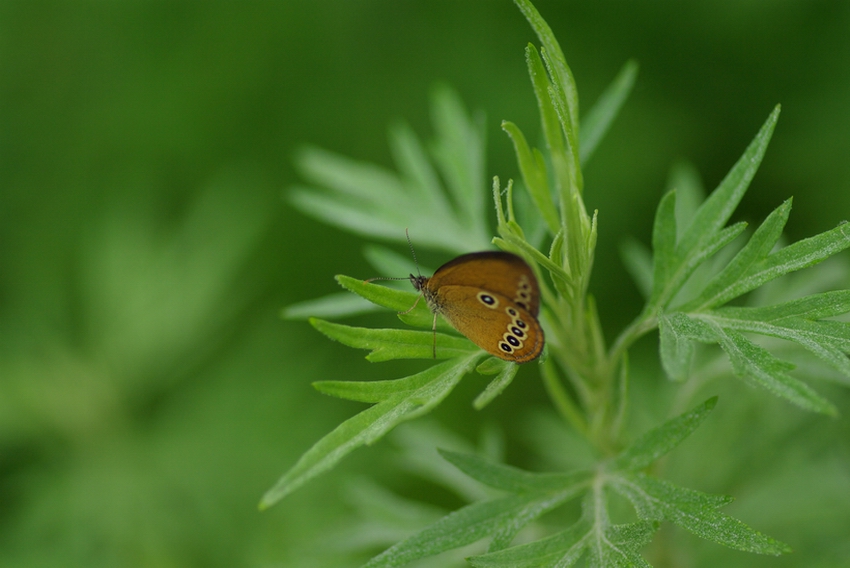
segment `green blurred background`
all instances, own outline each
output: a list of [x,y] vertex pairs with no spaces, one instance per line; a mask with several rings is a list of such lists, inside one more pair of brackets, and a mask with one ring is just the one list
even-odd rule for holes
[[[488,174],[516,178],[516,165],[499,121],[509,118],[536,139],[537,115],[525,68],[523,49],[535,36],[509,0],[211,2],[207,1],[71,2],[0,2],[0,566],[322,566],[304,550],[357,516],[343,486],[354,475],[376,475],[412,495],[415,480],[397,481],[390,440],[358,452],[333,472],[260,515],[255,508],[260,496],[315,440],[362,407],[321,396],[309,387],[312,380],[389,378],[412,366],[375,366],[321,336],[305,323],[280,320],[282,306],[335,291],[334,274],[372,275],[360,254],[365,241],[310,220],[286,205],[285,190],[298,181],[291,156],[304,142],[391,167],[385,132],[389,122],[402,119],[427,136],[429,91],[437,80],[453,85],[469,107],[487,112]],[[629,57],[642,65],[634,94],[585,173],[587,205],[600,210],[600,237],[593,286],[610,337],[636,313],[638,296],[619,263],[618,245],[627,234],[647,242],[653,212],[672,163],[692,159],[711,189],[732,165],[777,102],[783,105],[779,126],[738,218],[757,222],[791,194],[796,200],[787,233],[795,240],[829,228],[850,216],[850,7],[845,0],[747,0],[540,2],[536,5],[559,37],[587,108]],[[792,566],[813,553],[822,566],[847,566],[848,496],[848,421],[811,417],[757,392],[733,416],[748,416],[746,445],[762,448],[757,468],[752,453],[713,477],[695,464],[679,481],[699,489],[734,493],[746,522],[794,545],[797,559],[762,559],[698,544],[695,565]],[[546,403],[530,369],[489,409],[475,414],[468,405],[482,383],[460,388],[434,417],[470,440],[490,421],[507,428],[509,455],[523,461],[521,418]],[[740,431],[727,426],[702,439],[717,457],[739,445]],[[796,516],[759,507],[789,493]],[[828,460],[824,481],[812,482],[813,451]],[[436,490],[427,499],[452,507],[458,502]],[[847,394],[826,390],[847,416]],[[432,266],[448,259],[423,254]]]

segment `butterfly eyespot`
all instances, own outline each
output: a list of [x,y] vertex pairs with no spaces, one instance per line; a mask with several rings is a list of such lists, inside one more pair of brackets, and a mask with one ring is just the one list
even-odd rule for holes
[[498,300],[492,296],[484,292],[479,292],[477,295],[478,300],[487,307],[492,308],[497,308],[499,304]]
[[524,302],[520,300],[515,301],[515,303],[527,311],[529,311],[529,306]]
[[514,321],[514,323],[517,327],[521,329],[525,329],[527,326],[527,325],[523,320],[519,319],[518,319]]
[[525,333],[520,329],[516,326],[513,326],[509,328],[509,330],[513,335],[519,338],[525,337]]
[[508,307],[506,310],[506,313],[512,317],[514,317],[518,316],[518,312],[513,308],[512,307]]
[[509,345],[506,343],[502,342],[499,344],[499,348],[506,353],[511,353],[513,352],[513,348]]
[[522,347],[522,342],[516,337],[507,332],[504,336],[505,342],[511,345],[516,348]]

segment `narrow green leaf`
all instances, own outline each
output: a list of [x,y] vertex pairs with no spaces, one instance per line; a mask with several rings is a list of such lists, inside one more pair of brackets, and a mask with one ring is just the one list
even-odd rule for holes
[[576,85],[561,48],[549,26],[529,0],[515,0],[516,4],[532,27],[546,51],[550,53],[553,78],[563,93],[568,110],[571,124],[577,128],[579,119],[578,102],[578,95]]
[[628,470],[632,471],[645,468],[662,456],[668,453],[692,433],[697,428],[713,409],[717,401],[717,397],[712,397],[689,411],[670,420],[643,435],[613,461],[611,465],[612,470]]
[[775,322],[779,323],[784,319],[796,319],[817,320],[850,313],[850,290],[838,290],[811,295],[782,303],[768,306],[754,307],[723,307],[712,311],[720,316],[740,320]]
[[539,153],[533,153],[529,147],[523,134],[515,124],[507,121],[502,121],[502,128],[512,140],[517,157],[520,170],[524,183],[537,209],[545,221],[550,231],[554,234],[558,232],[560,225],[557,209],[553,203],[547,179],[546,166]]
[[411,376],[390,380],[358,381],[330,380],[313,382],[312,385],[317,391],[327,395],[348,400],[373,404],[385,401],[402,393],[414,391],[423,387],[434,379],[428,374],[419,373]]
[[659,335],[660,339],[659,346],[662,365],[668,377],[672,380],[681,382],[687,379],[690,371],[694,350],[693,340],[677,332],[679,329],[670,324],[670,318],[662,316],[659,320]]
[[[336,280],[344,288],[380,306],[387,308],[396,312],[404,323],[416,327],[431,329],[434,321],[433,315],[427,307],[426,302],[415,292],[401,291],[342,275],[337,275]],[[441,329],[452,329],[450,325],[441,318],[437,318],[437,326]]]
[[310,317],[337,318],[362,314],[376,311],[379,307],[359,297],[347,292],[340,292],[319,298],[291,304],[281,311],[281,318],[292,320],[305,320]]
[[318,475],[332,468],[345,456],[360,446],[372,444],[401,422],[413,419],[430,411],[450,393],[463,376],[471,372],[481,355],[474,355],[463,358],[453,359],[433,366],[412,377],[410,382],[421,382],[420,388],[403,390],[347,420],[320,440],[304,454],[292,468],[283,475],[273,487],[266,492],[260,503],[260,509],[268,508]]
[[565,157],[567,153],[558,114],[549,94],[550,82],[544,65],[539,53],[533,45],[529,44],[526,49],[526,60],[533,88],[537,101],[543,129],[543,133],[553,164],[553,168],[556,172],[554,183],[559,183],[560,177],[557,173],[565,168]]
[[667,286],[657,301],[663,307],[668,306],[699,266],[739,236],[747,227],[746,222],[739,222],[725,228],[712,235],[679,264],[676,271],[671,277]]
[[[564,501],[548,494],[509,495],[505,497],[473,503],[450,514],[418,533],[393,546],[369,561],[363,568],[387,568],[401,566],[418,559],[435,555],[445,551],[473,543],[492,534],[505,526],[513,524],[519,518],[530,521],[559,505]],[[533,511],[533,517],[528,513]]]
[[[473,402],[473,407],[477,410],[481,410],[490,403],[493,399],[504,391],[509,386],[516,374],[519,368],[517,364],[510,362],[496,359],[501,365],[501,369],[493,380],[488,385],[483,392],[478,395]],[[496,358],[490,358],[488,361],[494,360]]]
[[675,213],[676,194],[674,190],[664,195],[659,203],[655,217],[652,239],[653,253],[653,291],[652,298],[656,300],[661,297],[664,290],[669,286],[671,276],[678,266],[679,260],[676,255],[676,241],[677,233]]
[[691,224],[695,214],[705,199],[705,191],[699,173],[691,163],[685,162],[678,162],[671,167],[667,183],[667,191],[676,189],[677,197],[676,218],[680,239],[686,228]]
[[717,188],[698,209],[690,225],[684,232],[678,246],[678,254],[680,258],[685,258],[704,246],[723,225],[728,221],[747,189],[761,162],[777,122],[780,109],[778,104],[744,153]]
[[837,253],[850,247],[850,223],[843,222],[838,226],[831,230],[809,238],[798,241],[775,252],[751,267],[743,277],[739,279],[730,286],[720,295],[713,300],[713,305],[718,305],[752,290],[778,277],[816,264]]
[[583,119],[581,123],[580,138],[580,160],[583,166],[589,160],[599,143],[607,132],[633,88],[638,70],[638,65],[636,61],[630,59],[622,68],[615,79],[606,89]]
[[[775,337],[795,342],[832,366],[850,379],[850,360],[845,353],[850,353],[850,323],[834,321],[812,321],[799,318],[783,318],[778,324],[748,319],[739,319],[729,316],[747,308],[733,308],[733,313],[721,313],[714,320],[720,327]],[[703,317],[711,317],[711,313]]]
[[729,356],[736,374],[750,380],[777,395],[805,409],[833,416],[838,412],[833,405],[804,383],[786,374],[793,366],[776,358],[763,348],[757,345],[736,331],[722,328],[718,325],[711,322],[721,347]]
[[356,327],[333,323],[315,318],[310,318],[311,325],[326,336],[350,347],[372,350],[366,358],[372,362],[381,362],[398,359],[430,359],[434,358],[443,359],[466,355],[480,349],[467,339],[459,337],[420,331],[392,329],[379,329]]
[[586,549],[590,531],[590,527],[586,520],[581,519],[567,529],[543,539],[513,547],[508,549],[468,558],[467,560],[474,568],[548,568],[552,567],[565,568],[574,566]]
[[655,500],[659,508],[663,511],[665,518],[701,538],[735,549],[760,554],[778,555],[792,551],[789,546],[751,528],[737,519],[716,511],[710,496],[701,493],[706,499],[701,499],[699,492],[678,487],[671,483],[646,476],[636,475],[632,479],[646,495]]
[[722,304],[736,296],[729,296],[729,289],[736,289],[741,278],[750,271],[753,265],[767,257],[778,241],[787,222],[791,207],[791,200],[789,199],[771,213],[767,218],[757,229],[744,247],[733,258],[725,268],[711,279],[696,299],[681,308],[684,312],[693,311],[700,311],[704,308]]
[[497,489],[517,493],[548,491],[577,493],[586,488],[590,474],[586,472],[570,473],[533,473],[510,466],[493,462],[472,454],[466,454],[444,450],[440,450],[440,454],[448,461],[469,476],[484,484]]

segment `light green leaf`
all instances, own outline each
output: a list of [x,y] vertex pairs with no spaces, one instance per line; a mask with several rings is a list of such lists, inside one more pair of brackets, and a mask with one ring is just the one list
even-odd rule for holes
[[590,530],[590,525],[585,519],[581,519],[565,530],[543,539],[502,550],[466,559],[472,566],[478,568],[547,568],[551,567],[566,568],[575,565],[585,551],[589,540]]
[[730,295],[730,290],[739,289],[738,282],[752,269],[753,265],[766,258],[778,241],[790,214],[791,200],[789,199],[770,214],[767,218],[757,229],[747,243],[724,268],[707,283],[704,289],[698,297],[687,305],[682,307],[682,311],[700,311],[705,308],[721,304],[741,294]]
[[796,319],[817,320],[850,313],[850,290],[838,290],[809,295],[805,297],[774,305],[755,307],[725,307],[712,311],[716,314],[733,319],[781,323],[783,319]]
[[668,421],[643,435],[613,461],[611,465],[612,470],[639,470],[647,467],[662,456],[668,453],[692,433],[697,428],[713,409],[717,401],[717,397],[712,397],[693,409]]
[[313,327],[330,338],[351,347],[372,350],[366,358],[372,362],[381,362],[398,359],[444,359],[467,355],[480,349],[465,338],[420,331],[392,329],[377,329],[349,326],[329,322],[311,317],[310,322]]
[[341,292],[332,294],[319,298],[296,303],[288,306],[281,311],[281,318],[292,320],[305,320],[311,317],[338,318],[372,312],[379,310],[378,306],[348,292]]
[[464,376],[472,371],[484,352],[450,360],[433,366],[396,384],[400,390],[394,394],[382,393],[383,399],[378,403],[344,422],[320,440],[304,454],[292,468],[284,474],[272,488],[266,492],[260,503],[261,510],[269,507],[313,478],[335,466],[342,458],[360,446],[372,444],[400,423],[426,414],[444,399]]
[[555,234],[559,231],[560,223],[556,206],[553,202],[547,179],[546,166],[539,152],[533,152],[529,147],[523,134],[515,124],[507,121],[502,121],[502,128],[509,136],[513,143],[523,181],[535,206],[545,221],[551,233]]
[[539,517],[572,497],[571,493],[554,494],[544,493],[511,495],[486,501],[476,502],[450,514],[422,531],[395,545],[374,558],[363,567],[372,568],[401,566],[414,560],[438,554],[445,551],[470,544],[488,536],[502,532],[507,532],[513,535],[527,523]]
[[777,251],[751,266],[745,274],[725,289],[721,295],[717,295],[712,301],[712,305],[719,305],[754,289],[778,277],[816,264],[837,253],[850,247],[850,223],[843,222],[838,226],[831,230],[809,238],[798,241]]
[[658,300],[669,286],[671,277],[680,264],[680,260],[676,257],[676,243],[677,231],[675,214],[676,202],[676,192],[673,190],[664,195],[659,204],[656,212],[653,229],[652,243],[653,253],[653,287],[652,300]]
[[694,350],[693,341],[685,335],[678,333],[678,328],[671,325],[669,317],[661,316],[659,320],[659,348],[662,365],[668,377],[675,381],[683,381],[687,379],[690,371]]
[[549,26],[529,0],[515,0],[516,4],[533,28],[545,50],[549,53],[552,77],[564,99],[564,103],[568,111],[570,124],[577,129],[579,120],[578,95],[576,85],[561,48]]
[[476,369],[480,374],[486,374],[481,370],[481,366],[488,365],[483,371],[489,371],[492,366],[497,365],[501,368],[497,371],[497,375],[488,385],[482,393],[477,396],[473,403],[473,407],[477,410],[481,410],[491,402],[494,398],[500,394],[509,386],[516,374],[519,368],[518,364],[491,357]]
[[[639,494],[645,499],[652,501],[664,518],[685,529],[699,537],[734,549],[761,554],[779,555],[791,551],[789,546],[751,528],[737,519],[716,511],[717,507],[724,504],[725,499],[678,487],[672,483],[635,473],[618,486],[618,490],[623,490],[627,497]],[[632,483],[632,489],[623,488]]]
[[733,329],[724,329],[709,319],[702,321],[710,328],[720,346],[728,355],[736,374],[805,409],[831,415],[836,415],[836,408],[807,385],[787,374],[794,366],[780,360]]

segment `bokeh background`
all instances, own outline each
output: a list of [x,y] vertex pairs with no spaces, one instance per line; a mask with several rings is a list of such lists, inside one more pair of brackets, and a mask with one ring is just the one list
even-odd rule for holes
[[[309,552],[340,545],[339,531],[358,520],[345,488],[349,480],[375,476],[403,494],[450,507],[458,502],[437,488],[428,493],[408,470],[397,476],[392,439],[355,453],[341,467],[262,514],[255,509],[260,496],[313,442],[362,407],[321,396],[309,386],[313,380],[389,378],[410,367],[369,365],[358,353],[327,341],[305,323],[281,320],[281,307],[337,290],[333,274],[372,275],[361,255],[364,240],[304,217],[286,203],[286,189],[299,181],[292,157],[305,142],[390,167],[386,125],[404,119],[427,138],[429,92],[438,80],[454,86],[469,108],[487,112],[488,175],[518,176],[509,142],[498,123],[512,119],[534,141],[538,121],[522,50],[535,36],[509,0],[364,0],[59,2],[7,0],[0,4],[0,566],[348,566],[380,549],[312,560]],[[777,102],[784,106],[772,144],[737,217],[756,222],[791,194],[796,200],[787,232],[795,240],[829,228],[850,216],[850,5],[842,0],[640,2],[539,0],[536,5],[557,34],[577,80],[586,109],[630,57],[641,63],[635,92],[585,172],[587,206],[600,211],[600,237],[593,286],[610,337],[636,313],[638,296],[621,266],[617,248],[627,234],[647,242],[652,215],[672,163],[690,159],[711,188],[724,176]],[[675,470],[687,486],[738,496],[734,514],[795,547],[795,557],[765,560],[684,539],[680,556],[659,554],[659,565],[824,566],[850,566],[847,392],[823,390],[846,412],[838,421],[806,415],[759,392],[732,405],[691,449],[690,466]],[[492,407],[475,414],[468,404],[483,383],[468,380],[434,416],[437,425],[473,442],[487,423],[502,425],[511,462],[529,465],[527,438],[545,444],[539,421],[523,419],[546,402],[530,368]],[[421,253],[432,267],[448,259]],[[737,384],[727,390],[732,399],[747,390]],[[705,455],[726,465],[706,467]],[[658,380],[648,364],[645,381]]]

